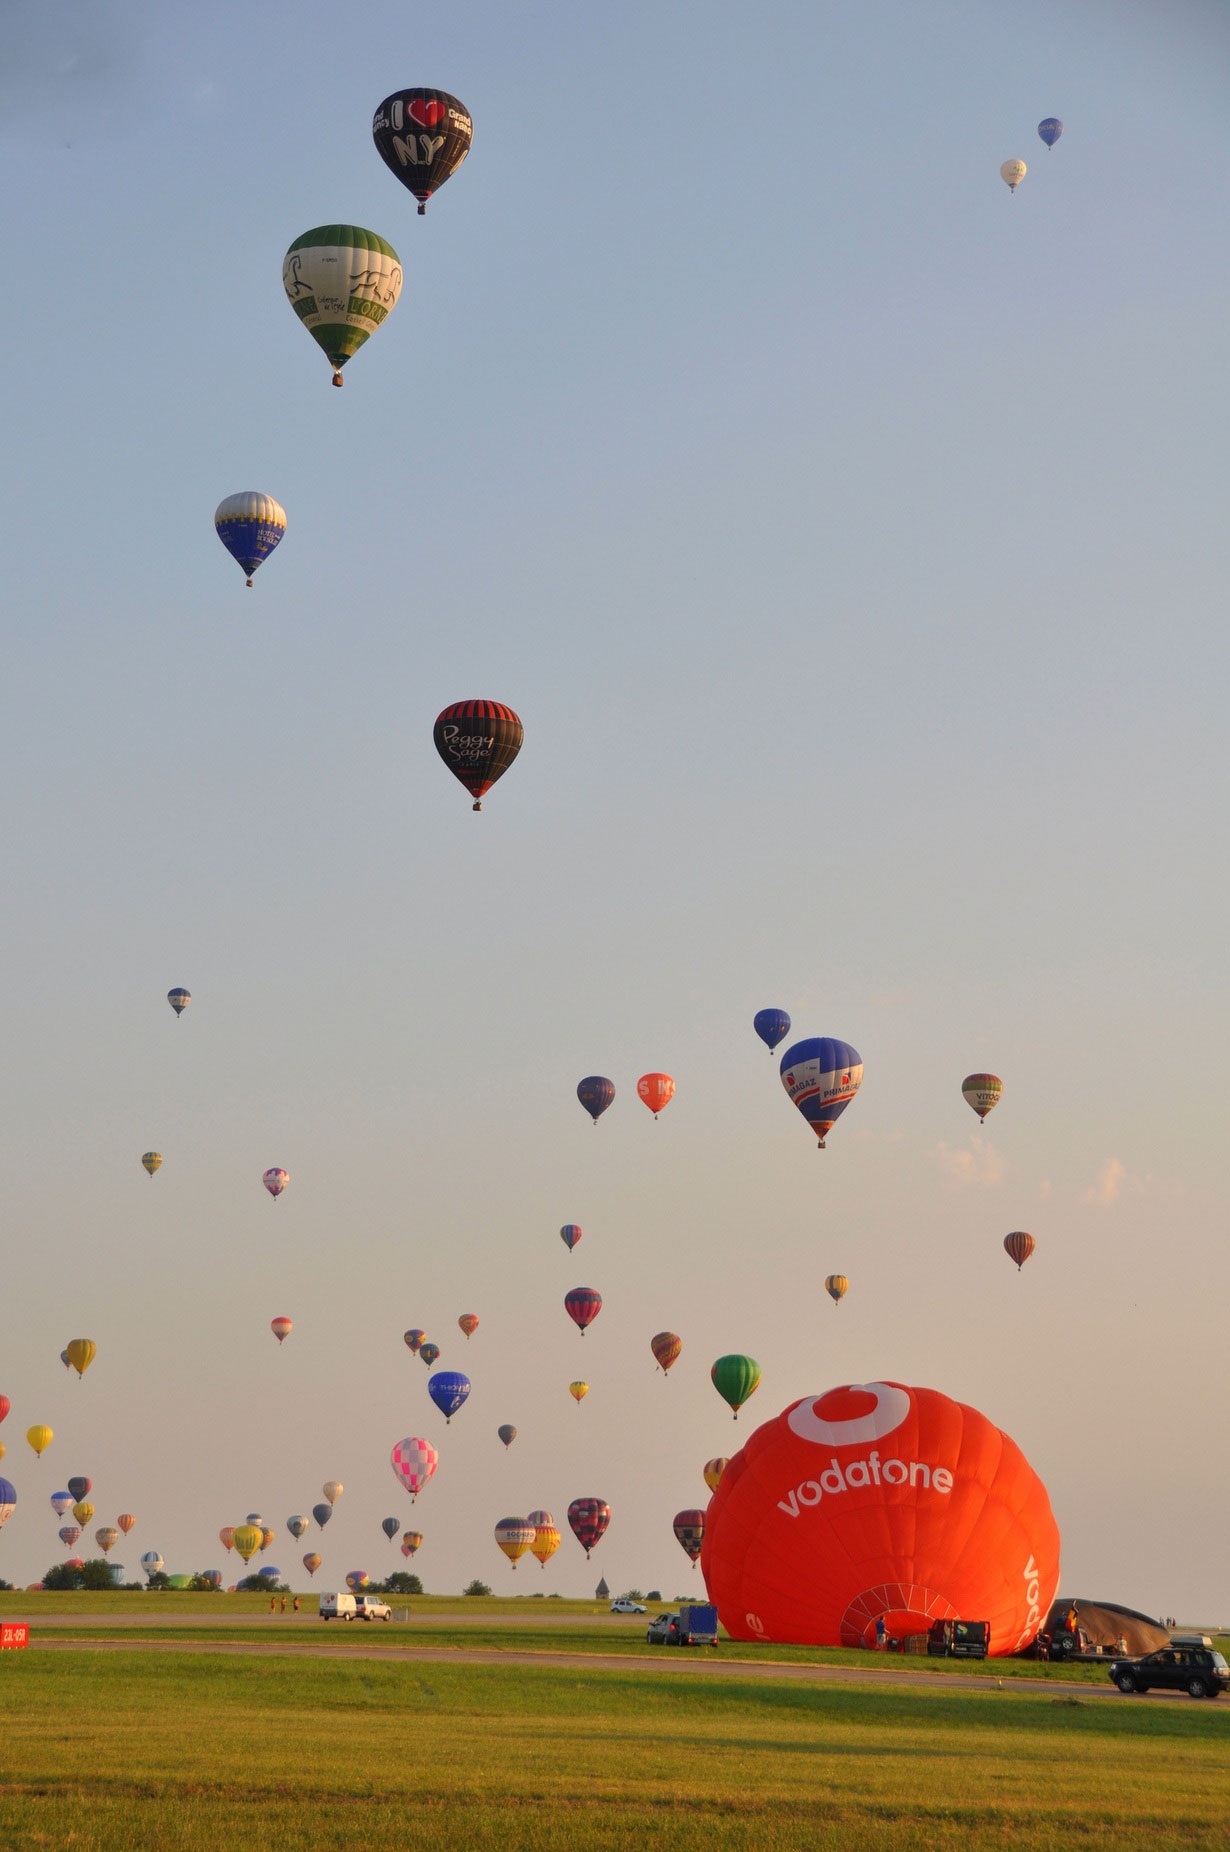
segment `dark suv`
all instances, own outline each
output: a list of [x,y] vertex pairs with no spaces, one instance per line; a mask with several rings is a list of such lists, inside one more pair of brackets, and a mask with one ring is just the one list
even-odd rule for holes
[[1213,1697],[1230,1688],[1230,1667],[1221,1653],[1205,1647],[1170,1646],[1139,1658],[1113,1660],[1109,1668],[1109,1675],[1123,1693],[1142,1693],[1152,1688],[1187,1691],[1194,1698]]

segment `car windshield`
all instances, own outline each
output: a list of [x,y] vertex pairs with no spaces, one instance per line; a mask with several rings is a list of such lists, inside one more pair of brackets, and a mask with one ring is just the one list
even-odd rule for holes
[[1226,1660],[1220,1651],[1216,1651],[1211,1654],[1213,1666],[1221,1670],[1228,1670],[1227,1664]]

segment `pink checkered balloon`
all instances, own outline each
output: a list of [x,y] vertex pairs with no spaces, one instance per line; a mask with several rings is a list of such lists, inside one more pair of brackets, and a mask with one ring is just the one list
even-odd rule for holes
[[434,1474],[438,1464],[438,1453],[424,1438],[410,1437],[401,1441],[392,1449],[391,1464],[396,1475],[413,1500]]

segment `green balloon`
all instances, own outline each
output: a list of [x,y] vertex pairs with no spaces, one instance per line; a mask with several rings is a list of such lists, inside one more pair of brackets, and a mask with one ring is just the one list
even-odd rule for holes
[[738,1410],[758,1387],[761,1377],[760,1365],[748,1355],[731,1354],[716,1359],[711,1369],[711,1378],[720,1395],[731,1406],[736,1420]]

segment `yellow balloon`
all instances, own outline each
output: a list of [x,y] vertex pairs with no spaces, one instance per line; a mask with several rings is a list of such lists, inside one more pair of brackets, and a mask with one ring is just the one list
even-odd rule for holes
[[94,1340],[79,1338],[70,1341],[66,1348],[66,1354],[70,1363],[76,1370],[80,1379],[97,1354],[97,1346]]
[[41,1456],[54,1438],[54,1433],[51,1427],[43,1424],[38,1424],[28,1429],[26,1437],[28,1442],[37,1455]]
[[234,1548],[246,1564],[252,1556],[262,1545],[263,1529],[249,1523],[235,1527],[232,1540]]
[[0,1459],[3,1458],[7,1450],[6,1445],[0,1441]]
[[571,1394],[578,1403],[583,1399],[588,1392],[589,1385],[585,1382],[581,1381],[575,1381],[569,1384],[569,1390]]
[[1000,172],[1001,177],[1013,192],[1027,174],[1027,164],[1019,158],[1006,161],[1001,165]]
[[149,1151],[142,1155],[141,1162],[151,1177],[161,1167],[163,1160],[160,1153]]
[[84,1528],[91,1521],[95,1514],[95,1506],[87,1501],[80,1501],[73,1506],[73,1514],[79,1525]]

